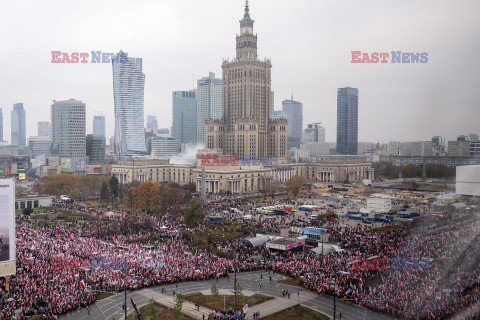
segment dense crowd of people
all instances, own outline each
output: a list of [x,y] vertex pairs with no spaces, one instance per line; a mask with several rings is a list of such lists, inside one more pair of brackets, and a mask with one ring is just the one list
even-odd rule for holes
[[[170,216],[145,216],[143,220],[129,220],[127,213],[105,217],[106,210],[80,208],[64,205],[61,209],[84,212],[104,218],[85,223],[39,224],[26,217],[18,218],[16,234],[17,256],[17,273],[9,281],[9,289],[0,301],[0,319],[11,319],[18,308],[25,313],[34,310],[50,317],[89,305],[95,301],[99,291],[136,290],[151,286],[215,278],[228,275],[235,268],[240,272],[263,268],[294,277],[302,276],[305,287],[316,292],[337,296],[374,310],[412,319],[446,318],[479,302],[480,298],[480,247],[477,216],[469,213],[468,219],[458,219],[453,215],[448,217],[448,230],[441,229],[445,224],[444,218],[436,224],[435,217],[412,228],[403,227],[386,232],[373,232],[370,226],[346,226],[334,221],[318,222],[317,226],[326,228],[331,242],[336,243],[345,250],[324,255],[311,252],[285,252],[276,254],[264,248],[245,248],[239,239],[216,244],[221,250],[236,251],[236,259],[221,258],[182,239],[182,231],[197,232],[182,224],[181,220]],[[210,214],[224,213],[232,219],[238,214],[234,208],[249,205],[253,213],[254,203],[239,199],[227,204],[211,203],[205,207]],[[280,217],[273,220],[262,218],[257,223],[262,229],[275,231],[293,226],[303,226],[308,223],[299,219]],[[228,319],[229,314],[218,314],[217,319]],[[297,205],[296,201],[290,200],[284,204]],[[158,234],[160,238],[149,238],[152,233]],[[7,285],[4,279],[0,284],[4,290]],[[473,316],[478,316],[477,312],[469,310]],[[250,257],[262,257],[255,260]]]

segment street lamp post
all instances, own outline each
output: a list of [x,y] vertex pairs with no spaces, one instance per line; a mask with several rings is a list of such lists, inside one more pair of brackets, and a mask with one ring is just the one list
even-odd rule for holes
[[124,303],[125,319],[127,319],[127,286],[125,289]]
[[236,273],[236,269],[234,266],[234,306],[235,318],[236,316],[236,309],[237,293],[237,280]]
[[335,297],[336,292],[334,292],[333,301],[334,301],[333,310],[333,319],[336,320],[336,295]]

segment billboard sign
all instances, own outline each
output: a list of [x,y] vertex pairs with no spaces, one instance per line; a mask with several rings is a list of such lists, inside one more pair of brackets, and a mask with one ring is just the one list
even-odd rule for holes
[[14,197],[15,187],[13,179],[2,179],[0,182],[0,276],[12,275],[15,274],[15,224]]
[[299,233],[305,235],[317,236],[321,236],[322,233],[326,233],[327,231],[327,230],[323,228],[307,227],[304,228],[300,227],[292,227],[291,230],[295,233]]
[[22,170],[24,170],[30,168],[31,165],[30,158],[29,156],[13,156],[12,159],[13,163],[16,163],[17,165],[17,169]]
[[19,173],[18,176],[19,180],[25,180],[26,178],[26,174],[24,173]]
[[71,159],[69,158],[61,158],[61,168],[64,170],[71,170],[72,166],[71,165]]
[[74,170],[77,171],[85,171],[86,169],[86,159],[75,159],[74,164]]

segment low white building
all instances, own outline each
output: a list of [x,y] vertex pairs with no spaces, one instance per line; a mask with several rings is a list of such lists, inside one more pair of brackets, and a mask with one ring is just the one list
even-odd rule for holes
[[29,147],[32,153],[32,156],[35,157],[41,155],[49,155],[50,153],[50,148],[51,142],[50,137],[42,136],[31,136],[28,140]]
[[456,194],[463,195],[480,196],[480,165],[473,165],[469,166],[456,166]]
[[385,198],[371,198],[367,199],[367,211],[370,212],[381,213],[390,211],[392,207],[392,203],[391,199]]

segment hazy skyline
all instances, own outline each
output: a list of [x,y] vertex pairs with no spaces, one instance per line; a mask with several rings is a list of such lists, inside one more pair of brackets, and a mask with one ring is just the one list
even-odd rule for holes
[[[436,134],[452,140],[459,134],[480,133],[480,97],[475,93],[480,84],[480,63],[476,53],[480,51],[479,22],[480,3],[476,0],[451,2],[324,1],[250,0],[250,11],[258,38],[259,58],[267,57],[272,59],[272,89],[275,93],[275,110],[281,109],[281,101],[292,95],[304,105],[304,127],[310,122],[321,122],[326,128],[326,141],[336,141],[336,106],[337,88],[348,86],[359,88],[359,141],[428,140]],[[213,72],[220,78],[222,59],[235,57],[235,35],[239,33],[239,21],[243,16],[244,0],[88,1],[81,2],[65,1],[31,1],[2,2],[0,17],[0,37],[3,41],[0,56],[0,106],[4,112],[4,138],[10,141],[10,113],[14,103],[23,102],[26,111],[27,138],[37,134],[37,121],[50,121],[50,107],[53,100],[79,99],[87,106],[87,133],[91,133],[95,111],[101,111],[106,117],[107,140],[113,135],[114,118],[112,64],[51,64],[51,51],[76,52],[102,51],[115,53],[123,49],[129,56],[142,58],[145,77],[145,115],[157,115],[159,128],[171,126],[172,91],[192,89],[194,81]],[[428,52],[429,62],[424,64],[351,64],[351,51],[369,52]]]

